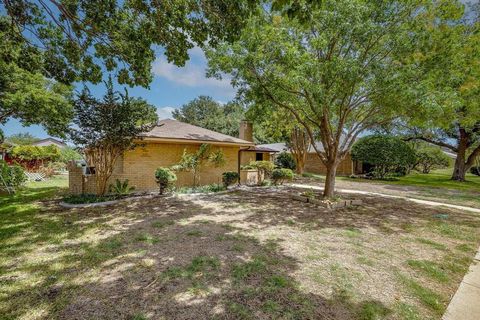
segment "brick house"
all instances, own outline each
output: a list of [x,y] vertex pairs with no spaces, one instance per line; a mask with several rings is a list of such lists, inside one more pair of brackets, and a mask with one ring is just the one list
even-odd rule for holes
[[[253,142],[253,132],[251,123],[244,121],[240,124],[240,133],[239,138],[233,137],[179,121],[168,119],[159,121],[156,127],[142,135],[141,146],[126,152],[117,160],[109,183],[113,183],[116,179],[123,180],[128,179],[130,184],[135,187],[135,191],[150,191],[158,189],[154,176],[155,170],[159,167],[171,167],[179,162],[184,151],[194,152],[204,143],[210,144],[214,149],[222,149],[226,162],[222,167],[205,166],[200,173],[200,184],[222,183],[222,172],[231,171],[240,172],[240,165],[247,164],[253,160],[269,160],[272,150],[267,148],[256,148]],[[69,167],[69,189],[72,194],[95,193],[95,176],[87,174],[84,167],[73,165]],[[177,187],[193,185],[193,178],[191,172],[177,172]]]
[[[308,173],[321,174],[326,174],[326,168],[318,156],[313,146],[309,146],[307,153],[305,164],[304,171]],[[362,165],[360,162],[352,160],[352,159],[349,153],[345,158],[339,165],[337,169],[337,175],[341,175],[346,176],[363,172],[362,171]],[[285,143],[275,143],[271,144],[265,144],[257,146],[261,148],[266,148],[274,150],[277,152],[290,152],[288,148]],[[323,150],[323,146],[320,142],[316,142],[316,148],[321,151]]]

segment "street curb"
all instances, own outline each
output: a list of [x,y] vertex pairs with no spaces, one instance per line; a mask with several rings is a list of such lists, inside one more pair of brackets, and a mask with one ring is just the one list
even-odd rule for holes
[[480,288],[473,283],[465,280],[468,278],[477,278],[477,283],[480,276],[480,269],[477,264],[480,264],[480,247],[471,265],[460,284],[458,289],[452,298],[441,320],[476,320],[480,319],[480,304],[477,302],[480,301]]

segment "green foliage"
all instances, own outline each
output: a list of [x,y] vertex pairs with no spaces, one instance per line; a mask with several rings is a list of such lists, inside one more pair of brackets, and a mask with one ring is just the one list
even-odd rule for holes
[[11,135],[7,138],[9,142],[10,142],[17,145],[30,145],[40,140],[40,139],[27,132],[25,133],[19,133]]
[[272,171],[271,178],[273,182],[274,185],[278,185],[278,184],[282,185],[286,180],[293,180],[294,176],[293,170],[285,168],[280,168],[282,169],[275,169]]
[[[250,17],[239,39],[232,44],[226,43],[206,53],[209,59],[209,74],[221,77],[222,73],[232,74],[232,82],[238,86],[242,97],[253,104],[268,105],[281,113],[287,113],[298,121],[310,134],[319,136],[324,150],[316,152],[326,165],[328,173],[326,181],[325,196],[333,197],[335,165],[350,149],[356,138],[364,131],[390,121],[400,115],[411,110],[410,105],[414,105],[403,88],[415,78],[414,62],[408,59],[415,49],[411,38],[421,37],[424,32],[415,26],[436,17],[437,12],[431,12],[432,1],[415,0],[411,1],[379,1],[373,2],[342,0],[324,0],[319,5],[303,7],[303,0],[298,6],[305,9],[301,19],[296,15],[282,15],[264,10]],[[424,14],[411,14],[420,11]]]
[[415,151],[417,161],[416,168],[423,173],[428,174],[433,169],[439,169],[448,167],[450,163],[450,159],[440,148],[436,147],[423,147]]
[[25,174],[23,168],[17,165],[8,166],[6,162],[0,159],[0,174],[3,181],[0,181],[0,188],[5,188],[4,183],[10,187],[17,187],[22,185],[27,179]]
[[444,14],[433,23],[424,25],[426,32],[425,36],[417,38],[416,51],[410,59],[415,62],[411,69],[419,75],[416,80],[400,90],[411,94],[411,100],[417,105],[413,111],[408,114],[409,125],[414,127],[411,133],[412,137],[430,142],[448,149],[457,155],[452,176],[453,180],[464,181],[466,171],[474,164],[474,159],[480,155],[480,102],[478,98],[480,94],[480,64],[472,62],[480,60],[480,33],[479,6],[472,7],[464,6],[460,1],[449,3],[440,4],[437,10]]
[[255,162],[251,162],[248,167],[251,168],[257,169],[260,173],[261,174],[266,178],[270,177],[275,167],[274,163],[270,161],[253,161]]
[[237,182],[239,182],[240,177],[238,173],[239,172],[230,171],[228,172],[224,172],[222,175],[222,181],[224,186],[227,187]]
[[52,79],[52,74],[48,68],[50,61],[45,61],[45,54],[23,38],[18,26],[5,16],[0,16],[0,38],[2,42],[0,48],[0,124],[4,124],[9,118],[16,118],[25,126],[36,124],[42,125],[47,130],[49,134],[62,136],[67,129],[72,116],[72,107],[70,101],[72,88],[69,86]]
[[187,123],[225,134],[236,137],[239,135],[239,126],[240,122],[244,117],[244,109],[239,103],[231,102],[223,105],[208,96],[200,96],[185,104],[179,109],[174,110],[172,114],[175,119]]
[[175,191],[178,193],[184,194],[199,193],[214,193],[224,191],[226,190],[226,187],[222,184],[217,184],[213,184],[198,186],[193,188],[187,187],[182,187]]
[[151,130],[156,124],[157,118],[156,108],[140,98],[130,98],[126,89],[124,94],[114,90],[112,78],[106,83],[107,91],[104,97],[100,100],[92,96],[86,87],[74,101],[75,114],[72,128],[69,133],[73,142],[84,150],[85,156],[89,165],[95,167],[95,176],[97,193],[102,194],[106,193],[107,182],[112,173],[115,162],[125,151],[133,149],[138,146],[138,140],[142,140],[140,134]]
[[155,173],[155,177],[156,181],[159,186],[159,193],[162,194],[167,190],[173,187],[174,183],[177,179],[176,175],[173,171],[168,168],[161,167],[156,169]]
[[123,94],[113,89],[113,83],[111,77],[105,84],[107,91],[103,99],[98,99],[91,95],[89,89],[85,87],[81,93],[76,97],[74,104],[75,114],[73,124],[77,126],[70,131],[70,137],[79,147],[88,148],[105,147],[112,146],[122,151],[135,147],[134,140],[139,139],[139,135],[144,132],[148,131],[155,125],[158,118],[156,114],[156,108],[148,103],[143,99],[130,97],[127,91]]
[[61,149],[54,145],[44,146],[20,145],[12,148],[11,152],[12,156],[21,160],[26,161],[38,160],[39,161],[56,161],[60,160],[61,156]]
[[176,165],[171,168],[175,171],[187,171],[192,173],[193,177],[193,186],[195,187],[199,185],[200,179],[200,171],[204,165],[209,164],[215,167],[219,167],[224,165],[226,160],[225,159],[223,151],[220,149],[212,150],[211,145],[207,144],[202,144],[196,152],[190,154],[185,148],[180,161],[177,165]]
[[63,198],[63,202],[65,202],[71,204],[81,204],[96,203],[116,200],[120,197],[117,195],[103,195],[101,196],[93,194],[83,194],[79,195],[70,195]]
[[295,170],[296,169],[296,165],[295,160],[292,155],[291,153],[283,152],[282,152],[276,156],[275,160],[275,164],[277,167],[291,169],[291,170]]
[[82,158],[82,156],[78,151],[71,147],[66,146],[60,150],[60,156],[59,161],[65,163],[76,160],[81,160]]
[[245,0],[238,1],[218,0],[197,1],[193,0],[160,2],[156,1],[123,1],[101,0],[49,1],[23,0],[20,1],[4,1],[5,11],[14,21],[13,25],[23,28],[10,33],[17,34],[24,30],[30,41],[25,44],[25,49],[32,51],[38,47],[42,47],[45,71],[57,80],[68,83],[79,81],[100,82],[105,71],[117,74],[119,84],[148,86],[152,79],[152,64],[156,58],[155,48],[163,48],[164,59],[182,67],[188,59],[188,50],[196,46],[213,45],[222,40],[231,40],[241,31],[246,16],[250,15],[255,1]]
[[376,178],[384,179],[389,174],[400,173],[405,172],[415,164],[415,155],[414,151],[409,145],[398,138],[391,136],[372,135],[359,139],[352,148],[352,159],[373,165],[374,169],[373,173]]
[[129,186],[129,180],[127,179],[126,178],[123,182],[118,179],[116,179],[115,184],[110,184],[109,189],[109,193],[112,193],[120,196],[129,194],[130,193],[135,189],[133,186]]

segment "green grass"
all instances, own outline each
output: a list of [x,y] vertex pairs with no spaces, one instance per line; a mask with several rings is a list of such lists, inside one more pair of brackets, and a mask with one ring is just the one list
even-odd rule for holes
[[399,274],[399,278],[401,283],[405,286],[410,293],[418,299],[423,304],[434,312],[440,315],[443,313],[446,307],[446,303],[439,294],[428,288],[424,286],[417,281],[405,275]]
[[416,240],[420,243],[425,244],[434,248],[435,249],[442,251],[446,251],[447,249],[447,247],[443,244],[427,239],[423,238],[417,238]]
[[407,264],[412,268],[419,271],[430,278],[444,283],[450,281],[448,276],[437,263],[425,260],[407,260]]
[[392,181],[391,181],[360,179],[352,179],[348,177],[338,177],[338,179],[361,182],[368,182],[388,184],[411,186],[427,187],[431,188],[448,189],[458,190],[470,192],[480,192],[480,177],[469,173],[466,176],[466,182],[460,182],[451,180],[452,168],[448,168],[446,169],[442,169],[434,170],[428,174],[419,173],[415,171],[408,175],[404,176]]

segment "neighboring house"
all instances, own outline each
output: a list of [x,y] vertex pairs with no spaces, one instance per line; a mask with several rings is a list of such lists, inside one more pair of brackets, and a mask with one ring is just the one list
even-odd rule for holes
[[[310,144],[307,155],[305,163],[304,172],[310,173],[321,174],[326,174],[326,168],[318,156],[316,152],[314,147]],[[345,158],[339,165],[337,169],[337,175],[344,175],[344,176],[361,173],[363,169],[362,170],[362,165],[360,162],[352,160],[349,153]],[[275,143],[271,144],[264,144],[256,146],[262,148],[267,148],[272,149],[278,152],[290,152],[290,150],[285,143]],[[320,142],[316,142],[315,145],[318,150],[322,152],[324,150],[323,146]]]
[[30,145],[41,147],[47,146],[54,145],[61,149],[67,147],[67,144],[57,139],[49,137],[50,138],[43,139],[33,143]]
[[[129,151],[125,152],[123,156],[117,160],[109,183],[113,183],[116,179],[123,180],[128,179],[130,184],[135,187],[135,191],[150,191],[158,189],[154,175],[155,170],[159,167],[171,167],[179,162],[184,151],[195,152],[201,145],[205,143],[222,150],[226,161],[225,165],[217,168],[207,164],[200,172],[200,181],[202,185],[222,182],[222,173],[228,171],[240,171],[240,165],[247,164],[253,159],[269,160],[270,149],[257,149],[253,143],[252,130],[252,125],[245,121],[240,124],[240,138],[233,137],[196,126],[174,120],[168,119],[159,121],[156,127],[142,135],[141,146]],[[70,167],[70,192],[75,194],[84,193],[95,193],[94,175],[82,175],[82,167]],[[194,183],[191,172],[177,172],[177,186],[190,186]]]

